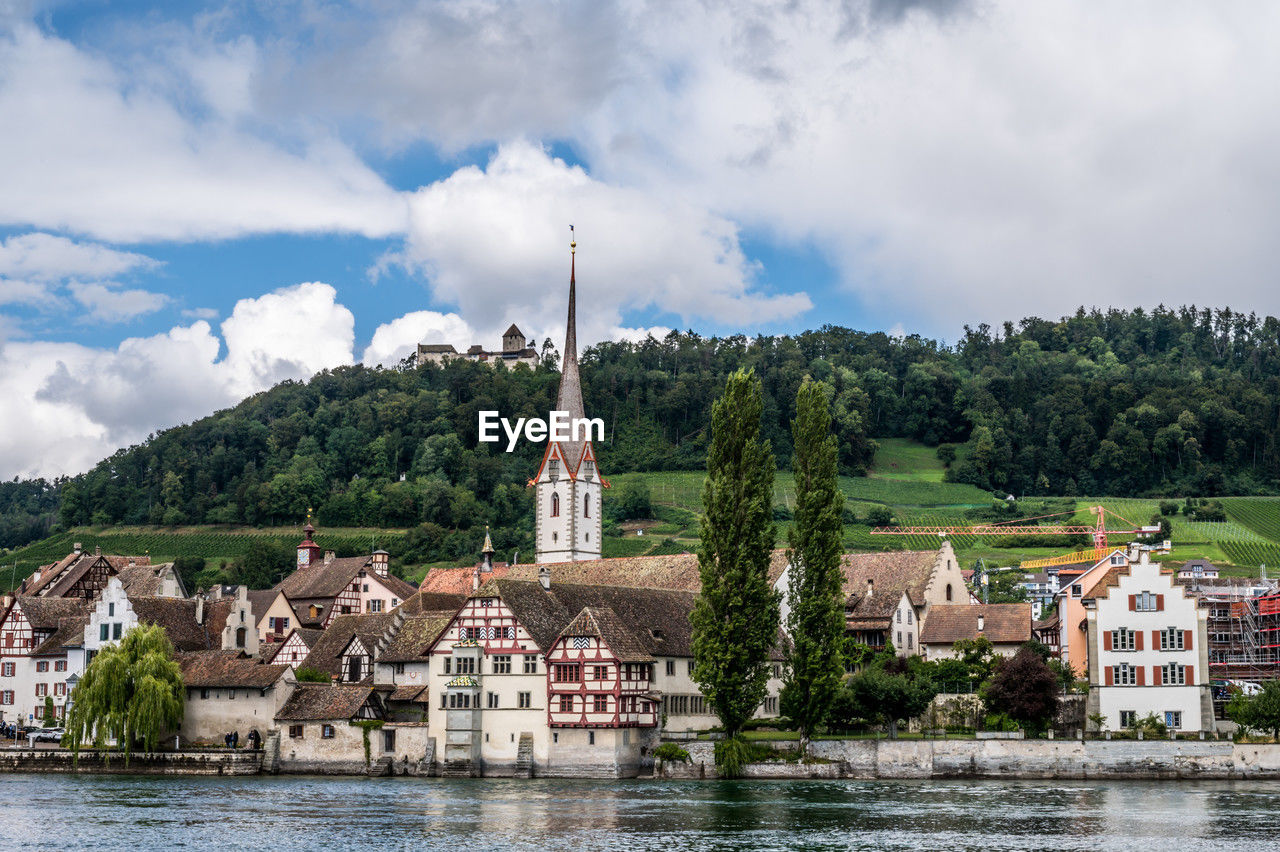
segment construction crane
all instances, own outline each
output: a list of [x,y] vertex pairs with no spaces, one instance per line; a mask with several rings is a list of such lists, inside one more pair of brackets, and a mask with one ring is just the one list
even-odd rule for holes
[[[1159,533],[1160,525],[1138,526],[1102,506],[1093,506],[1088,510],[1096,517],[1093,524],[1060,523],[1043,525],[1029,522],[1064,516],[1075,516],[1074,511],[993,523],[968,525],[907,526],[877,527],[870,530],[871,535],[935,535],[941,539],[951,535],[1090,535],[1093,548],[1042,560],[1034,560],[1021,564],[1024,569],[1049,565],[1101,559],[1109,550],[1109,538],[1113,536],[1138,536]],[[1108,528],[1108,516],[1124,524],[1121,528]]]

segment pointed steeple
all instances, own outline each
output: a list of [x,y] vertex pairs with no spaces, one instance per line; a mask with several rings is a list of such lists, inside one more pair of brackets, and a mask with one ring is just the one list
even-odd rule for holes
[[571,226],[571,269],[568,304],[566,337],[561,369],[561,377],[557,399],[557,410],[567,412],[571,418],[580,418],[584,416],[584,410],[576,347],[576,240],[572,239],[573,226]]
[[482,551],[482,561],[480,569],[483,572],[491,572],[493,567],[493,556],[495,552],[492,544],[488,525],[486,525],[486,531]]

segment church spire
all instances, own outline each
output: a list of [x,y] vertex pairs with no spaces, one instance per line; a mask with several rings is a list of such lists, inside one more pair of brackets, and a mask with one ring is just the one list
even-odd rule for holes
[[561,369],[561,376],[556,409],[567,413],[570,418],[584,418],[584,410],[576,347],[576,241],[571,224],[571,269],[569,292],[566,337]]

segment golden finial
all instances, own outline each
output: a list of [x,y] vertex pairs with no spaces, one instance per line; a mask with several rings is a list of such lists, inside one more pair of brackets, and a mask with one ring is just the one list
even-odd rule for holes
[[310,506],[307,510],[307,523],[310,524],[312,516],[313,510]]
[[574,227],[571,223],[570,227],[571,235],[571,244],[570,242],[571,254],[576,253],[576,240],[574,231]]

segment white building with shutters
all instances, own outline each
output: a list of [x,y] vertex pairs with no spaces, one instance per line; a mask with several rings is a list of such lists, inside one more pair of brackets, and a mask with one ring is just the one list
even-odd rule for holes
[[1175,572],[1152,563],[1144,553],[1140,561],[1111,568],[1084,600],[1090,688],[1087,713],[1104,715],[1107,728],[1120,731],[1152,713],[1172,730],[1184,732],[1212,731],[1214,724],[1208,676],[1207,612],[1175,582]]

